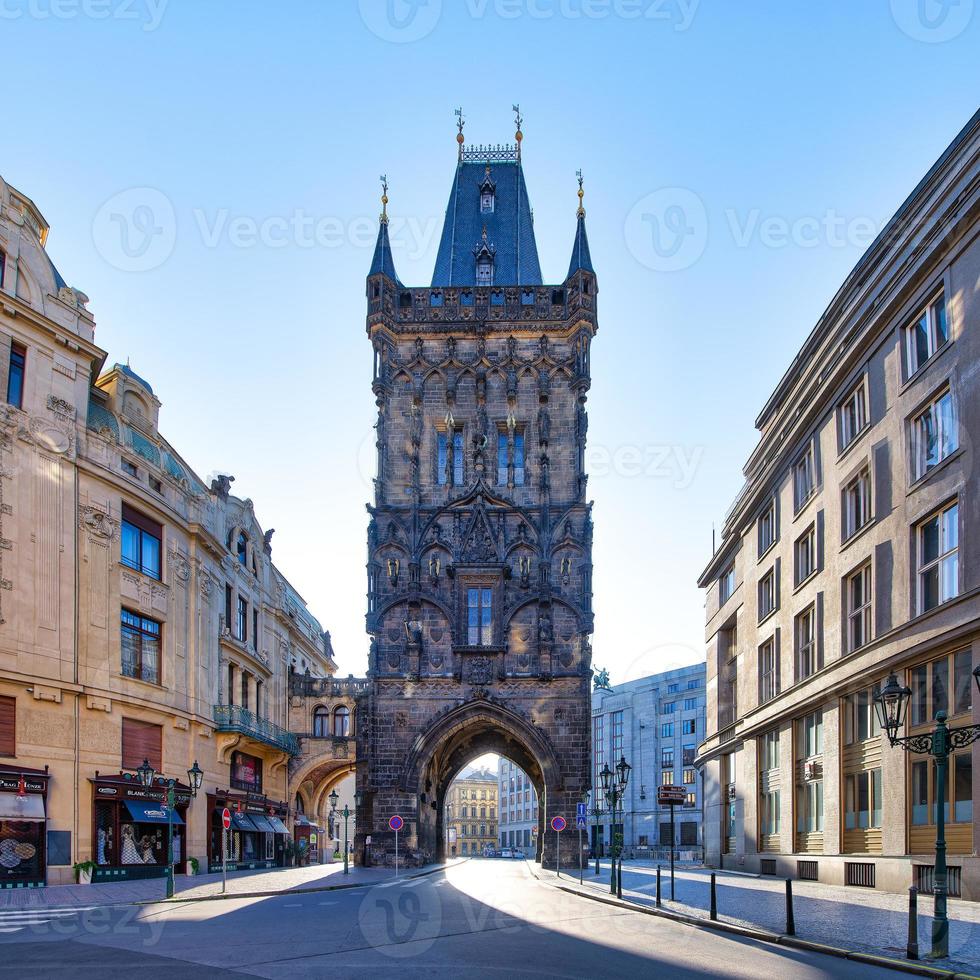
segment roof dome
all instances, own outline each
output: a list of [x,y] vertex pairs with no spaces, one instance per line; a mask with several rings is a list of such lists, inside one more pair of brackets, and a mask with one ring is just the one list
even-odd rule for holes
[[153,389],[149,383],[130,368],[128,364],[125,365],[117,363],[113,365],[113,370],[117,370],[133,380],[143,387],[148,393],[153,394]]

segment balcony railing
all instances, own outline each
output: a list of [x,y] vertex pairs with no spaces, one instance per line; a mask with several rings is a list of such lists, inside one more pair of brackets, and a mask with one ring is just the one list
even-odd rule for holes
[[231,731],[240,733],[280,749],[292,755],[299,755],[299,743],[296,735],[265,719],[259,718],[252,712],[240,706],[232,705],[214,705],[214,717],[218,731]]

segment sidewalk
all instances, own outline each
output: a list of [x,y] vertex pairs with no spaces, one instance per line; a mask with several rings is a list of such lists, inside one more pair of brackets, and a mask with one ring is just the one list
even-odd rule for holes
[[[905,958],[908,924],[908,896],[794,880],[792,884],[797,939],[900,960]],[[776,938],[785,932],[785,878],[753,877],[716,870],[717,909],[719,922],[764,931]],[[926,960],[930,945],[932,913],[932,895],[923,893],[918,900],[918,938],[921,964],[980,976],[980,904],[956,899],[948,899],[950,959],[938,961]],[[703,921],[709,921],[710,869],[684,867],[675,870],[676,901],[670,901],[670,868],[661,866],[662,908]],[[656,907],[656,866],[643,862],[624,862],[623,899],[648,907]],[[577,868],[573,875],[562,871],[561,884],[597,896],[609,897],[609,861],[602,861],[600,876],[594,874],[594,860],[585,873],[583,885],[579,885]],[[555,883],[554,873],[535,868],[535,873]]]
[[[164,878],[83,885],[53,885],[35,889],[14,889],[0,890],[0,910],[34,908],[38,909],[105,906],[165,900],[166,882]],[[393,871],[389,868],[364,868],[352,865],[348,875],[343,875],[343,862],[295,868],[230,872],[227,881],[227,895],[236,895],[291,891],[377,883],[392,879]],[[220,896],[222,877],[221,872],[189,876],[177,875],[175,879],[175,897],[179,899],[204,899]],[[446,864],[407,869],[400,873],[407,877],[434,872],[450,865]]]

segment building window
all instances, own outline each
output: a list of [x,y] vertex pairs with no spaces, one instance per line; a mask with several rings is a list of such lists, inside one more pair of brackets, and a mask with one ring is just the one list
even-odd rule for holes
[[871,564],[868,562],[845,579],[845,605],[847,617],[846,632],[847,652],[855,651],[870,641],[872,634],[872,593]]
[[682,762],[684,766],[692,766],[694,763],[696,755],[696,750],[694,744],[684,744],[682,751]]
[[467,588],[467,626],[468,646],[488,646],[492,644],[493,640],[492,607],[492,589],[483,587]]
[[881,685],[878,684],[844,698],[844,728],[845,744],[850,745],[878,738],[880,732],[877,715],[874,709],[874,698],[879,692]]
[[812,604],[795,618],[796,660],[796,681],[802,681],[820,669],[818,658],[815,623],[816,619],[815,608]]
[[121,638],[122,672],[125,676],[156,684],[160,684],[160,623],[127,610],[121,609]]
[[912,691],[909,717],[911,726],[928,726],[932,724],[938,711],[945,711],[950,718],[971,713],[972,703],[972,656],[969,648],[913,668],[909,672],[909,685]]
[[760,623],[776,609],[776,590],[775,569],[770,569],[760,580],[758,585],[759,617]]
[[845,775],[845,830],[875,828],[880,828],[882,824],[882,785],[880,768],[875,768]]
[[780,767],[779,744],[779,734],[778,730],[773,730],[763,734],[761,751],[762,757],[760,761],[761,767],[764,771],[777,769]]
[[870,499],[871,481],[869,468],[864,468],[851,480],[846,484],[842,492],[842,539],[846,541],[867,524],[871,517]]
[[162,746],[163,726],[123,716],[121,738],[121,768],[125,770],[135,770],[146,760],[158,773],[163,771]]
[[236,546],[236,555],[239,563],[245,566],[247,562],[248,538],[242,530],[237,537]]
[[673,770],[663,770],[662,773],[662,785],[674,785],[674,774]]
[[682,734],[687,735],[692,735],[696,733],[696,719],[688,719],[683,721],[682,722]]
[[623,711],[619,710],[611,713],[611,754],[614,763],[623,755],[624,732],[623,721]]
[[799,512],[812,496],[815,490],[816,484],[813,447],[811,444],[793,467],[794,501],[795,511]]
[[486,214],[494,213],[494,194],[492,190],[482,190],[480,197],[480,207],[481,213]]
[[685,769],[683,772],[683,782],[687,785],[693,785],[696,781],[696,773],[694,769]]
[[779,692],[779,682],[778,659],[776,653],[775,638],[771,638],[759,647],[759,691],[760,703],[765,703],[774,698]]
[[252,642],[253,648],[257,651],[259,647],[259,614],[258,609],[253,609],[252,626]]
[[161,551],[162,529],[161,525],[150,520],[124,503],[122,507],[121,540],[121,563],[157,580],[161,579]]
[[514,430],[512,444],[507,431],[498,431],[497,460],[497,481],[500,486],[510,485],[510,465],[513,464],[513,486],[524,486],[525,478],[525,441],[523,429]]
[[842,451],[849,446],[868,425],[867,401],[863,378],[861,383],[854,389],[841,405],[839,409],[840,447]]
[[663,723],[661,727],[661,738],[672,738],[674,734],[674,725],[672,721],[667,723]]
[[700,688],[701,684],[699,679],[694,679],[687,682],[687,689],[692,690]]
[[920,524],[917,531],[918,611],[923,613],[956,597],[959,590],[958,561],[958,503],[953,503]]
[[720,647],[721,661],[719,669],[718,726],[721,730],[734,723],[737,718],[737,673],[737,624],[733,621],[729,627],[723,629],[720,634]]
[[685,698],[683,704],[684,710],[692,710],[696,709],[697,705],[697,698]]
[[16,757],[16,698],[9,696],[0,696],[0,756],[9,757]]
[[798,721],[798,736],[799,740],[798,755],[802,760],[822,755],[822,710],[819,709],[804,717]]
[[341,737],[345,738],[350,736],[350,711],[348,707],[344,705],[340,705],[335,708],[333,718],[333,733],[335,737]]
[[665,713],[673,713],[675,709],[675,702],[668,702],[663,705],[662,712]]
[[951,391],[946,390],[932,401],[926,408],[911,420],[911,441],[912,475],[913,482],[921,478],[931,469],[958,450],[958,428]]
[[797,832],[802,833],[815,833],[823,831],[823,780],[819,779],[804,782],[798,786],[798,803]]
[[492,285],[493,281],[493,263],[491,259],[487,258],[482,258],[477,261],[475,282],[477,286],[486,285]]
[[314,710],[313,717],[313,736],[321,738],[329,736],[329,713],[327,708],[323,706],[319,706]]
[[125,458],[121,458],[121,468],[123,472],[134,479],[138,478],[138,467],[132,462]]
[[944,296],[940,295],[918,318],[905,329],[906,348],[908,375],[913,375],[945,345],[948,339],[946,311]]
[[797,539],[794,545],[794,576],[795,584],[799,585],[808,579],[816,570],[816,549],[815,526],[811,525],[803,535]]
[[672,768],[674,764],[674,751],[672,747],[662,749],[662,762],[661,764],[663,768]]
[[758,554],[762,557],[776,541],[776,523],[775,500],[771,500],[766,509],[760,516],[758,520]]
[[770,790],[761,794],[761,834],[766,837],[777,835],[780,829],[780,795],[779,790]]
[[719,588],[720,604],[724,604],[731,596],[734,592],[735,588],[735,567],[733,563],[721,575],[719,581]]
[[239,596],[237,606],[237,638],[243,643],[247,642],[248,626],[248,602],[245,597]]
[[[450,481],[455,486],[461,486],[464,481],[464,463],[463,430],[455,427],[452,431],[451,444],[447,431],[440,431],[437,436],[437,481],[439,485],[447,485]],[[452,452],[450,456],[450,444]]]
[[7,402],[18,409],[22,409],[26,362],[26,348],[19,344],[11,343],[10,351],[7,385]]
[[4,284],[5,275],[6,253],[0,248],[0,289],[2,289]]
[[678,683],[672,683],[667,686],[667,693],[670,694],[676,693],[679,689]]

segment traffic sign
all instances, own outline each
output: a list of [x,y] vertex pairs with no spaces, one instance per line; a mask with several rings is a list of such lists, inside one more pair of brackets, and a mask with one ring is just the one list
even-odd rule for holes
[[390,829],[396,832],[400,831],[404,827],[404,822],[402,817],[398,815],[393,815],[388,822]]
[[566,825],[566,821],[564,817],[557,815],[551,819],[551,827],[555,832],[559,833],[565,829]]
[[576,818],[577,829],[586,829],[587,825],[587,820],[586,816],[579,814]]
[[224,829],[226,830],[230,829],[231,825],[231,812],[226,806],[222,811],[222,824]]
[[658,805],[679,805],[685,802],[687,794],[686,788],[682,785],[672,785],[663,785],[658,787],[657,796]]
[[587,806],[585,802],[578,802],[577,805],[577,818],[583,818],[583,819],[587,817]]

